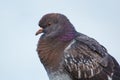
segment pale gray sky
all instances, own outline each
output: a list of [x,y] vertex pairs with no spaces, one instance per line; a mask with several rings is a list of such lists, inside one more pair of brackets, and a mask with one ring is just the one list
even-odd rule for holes
[[48,80],[47,74],[46,73],[42,65],[39,60],[38,56],[36,52],[36,48],[37,42],[40,36],[41,35],[37,36],[34,35],[35,33],[38,29],[38,22],[39,20],[44,14],[54,12],[58,12],[66,15],[70,20],[77,30],[78,31],[83,33],[89,36],[94,38],[108,49],[108,52],[117,59],[117,60],[120,64],[120,47],[119,49],[120,41],[120,0],[68,0],[39,0],[1,0],[0,3],[0,34],[1,38],[0,41],[0,45],[1,51],[0,49],[1,54],[0,59],[0,80]]

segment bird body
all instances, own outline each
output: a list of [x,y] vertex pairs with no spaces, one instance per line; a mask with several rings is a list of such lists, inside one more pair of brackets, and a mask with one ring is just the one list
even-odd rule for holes
[[44,66],[48,74],[50,80],[120,80],[120,67],[116,60],[109,54],[108,53],[105,47],[103,46],[98,42],[96,40],[85,35],[76,31],[74,27],[67,18],[67,17],[61,14],[57,13],[53,13],[43,16],[39,23],[39,26],[43,29],[41,29],[36,33],[37,35],[42,32],[43,32],[43,34],[40,38],[38,42],[37,50],[40,60]]

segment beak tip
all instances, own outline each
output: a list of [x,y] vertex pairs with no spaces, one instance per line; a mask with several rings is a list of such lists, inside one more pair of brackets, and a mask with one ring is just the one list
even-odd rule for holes
[[43,28],[40,28],[36,33],[35,35],[37,36],[39,34],[43,32]]

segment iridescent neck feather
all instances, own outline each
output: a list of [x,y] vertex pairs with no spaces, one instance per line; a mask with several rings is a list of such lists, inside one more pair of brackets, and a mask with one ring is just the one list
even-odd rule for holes
[[67,25],[63,25],[65,26],[65,30],[64,34],[59,37],[59,40],[64,41],[69,41],[73,40],[76,36],[76,31],[72,24],[65,24]]

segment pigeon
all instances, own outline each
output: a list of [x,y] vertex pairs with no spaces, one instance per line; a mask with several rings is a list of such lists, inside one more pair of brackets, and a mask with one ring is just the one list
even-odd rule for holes
[[75,27],[73,25],[70,21],[64,14],[58,13],[49,13],[45,15],[44,15],[39,22],[40,29],[36,32],[36,36],[37,35],[42,33],[37,45],[37,52],[41,62],[43,65],[48,75],[49,79],[50,80],[120,80],[120,66],[114,57],[109,54],[106,48],[94,39],[86,35],[76,31]]

